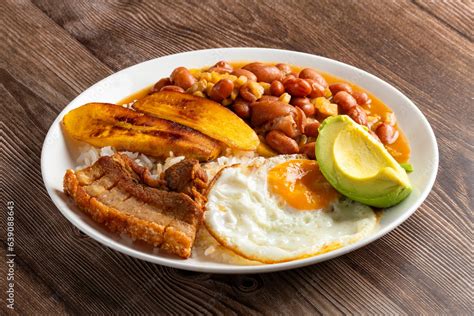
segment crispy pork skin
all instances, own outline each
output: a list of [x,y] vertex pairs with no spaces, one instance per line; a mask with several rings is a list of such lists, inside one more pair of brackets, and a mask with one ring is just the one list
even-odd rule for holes
[[[201,195],[206,182],[201,182],[203,172],[196,160],[184,160],[173,167],[176,177],[169,176],[162,180],[155,180],[151,179],[149,172],[137,165],[125,155],[117,154],[110,157],[102,157],[91,166],[78,171],[68,170],[64,178],[64,190],[75,202],[80,209],[91,216],[93,220],[103,225],[112,232],[127,233],[133,240],[142,240],[169,253],[175,254],[183,258],[188,258],[191,254],[191,250],[198,227],[202,219],[202,209],[206,198]],[[185,171],[179,172],[180,164]],[[166,182],[168,178],[171,185]],[[176,185],[175,181],[182,185]]]

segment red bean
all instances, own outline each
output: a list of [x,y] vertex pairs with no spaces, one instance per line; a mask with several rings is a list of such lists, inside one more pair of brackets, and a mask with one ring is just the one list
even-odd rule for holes
[[278,63],[280,64],[276,64],[276,66],[282,73],[282,75],[286,76],[288,74],[292,72],[292,71],[291,67],[287,64],[283,63]]
[[251,72],[247,70],[243,69],[237,69],[232,72],[232,75],[234,75],[238,77],[243,76],[247,77],[248,80],[253,81],[257,81],[257,77]]
[[263,95],[259,100],[258,98],[258,102],[265,101],[269,101],[273,102],[275,101],[279,101],[279,98],[275,96],[265,95]]
[[266,126],[268,130],[277,130],[281,131],[287,135],[288,137],[293,138],[299,136],[301,133],[296,124],[295,119],[291,116],[293,115],[286,115],[288,116],[284,116],[278,117],[274,119]]
[[172,83],[175,85],[179,86],[185,90],[189,88],[197,81],[186,67],[177,67],[172,73],[170,77]]
[[251,72],[257,77],[257,81],[270,83],[275,80],[281,80],[282,76],[281,71],[275,66],[268,65],[261,63],[255,62],[257,63],[250,63],[242,68]]
[[232,70],[225,68],[217,67],[213,67],[208,69],[208,72],[216,72],[220,74],[223,74],[230,73]]
[[350,85],[346,83],[337,83],[329,85],[329,88],[332,94],[334,95],[338,93],[340,91],[344,91],[350,94],[352,93],[352,89]]
[[177,92],[184,93],[185,91],[182,87],[174,85],[167,85],[169,86],[165,86],[160,89],[160,91],[172,91]]
[[307,119],[305,112],[300,108],[295,106],[293,114],[294,120],[299,131],[298,135],[305,132],[305,126]]
[[359,105],[364,105],[368,103],[369,99],[367,93],[363,92],[354,91],[353,90],[352,95]]
[[347,115],[352,118],[355,122],[361,125],[367,126],[368,121],[366,112],[358,105],[355,106],[351,108],[347,111]]
[[392,144],[397,140],[399,136],[399,132],[392,126],[386,123],[382,123],[376,128],[376,133],[380,140],[383,144]]
[[240,117],[244,119],[246,119],[250,117],[250,107],[249,103],[241,99],[239,99],[235,101],[235,102],[232,106],[234,112]]
[[311,142],[306,144],[301,147],[299,152],[302,154],[304,154],[310,159],[316,159],[315,152],[315,142]]
[[318,131],[320,124],[317,120],[311,120],[313,121],[308,121],[305,126],[305,135],[309,137],[317,137],[319,132]]
[[313,80],[323,87],[324,88],[328,87],[328,85],[326,81],[323,76],[316,71],[310,68],[304,68],[299,74],[299,78],[305,79],[309,79]]
[[309,96],[311,98],[323,97],[325,94],[325,88],[313,79],[306,79],[306,80],[311,86],[312,90]]
[[296,76],[292,74],[289,74],[282,79],[282,83],[285,85],[286,82],[293,79],[297,78]]
[[278,117],[287,115],[294,111],[294,107],[285,103],[278,101],[258,101],[260,102],[255,102],[251,104],[252,111],[251,120],[252,126],[257,127]]
[[158,92],[165,86],[171,85],[172,84],[170,78],[166,77],[168,78],[163,78],[156,82],[152,89],[151,88],[150,93],[153,93]]
[[292,79],[285,81],[284,85],[285,89],[288,93],[294,97],[304,97],[310,94],[312,90],[311,86],[306,80],[298,78],[294,78],[296,79]]
[[223,73],[231,73],[233,70],[233,68],[228,62],[224,61],[219,61],[212,67],[208,69],[209,72],[216,71],[214,72]]
[[342,112],[347,113],[349,110],[357,105],[357,101],[348,92],[344,91],[339,91],[334,95],[333,99],[334,103],[338,104],[342,111]]
[[228,79],[222,79],[216,83],[212,88],[209,94],[209,97],[213,100],[217,102],[220,102],[230,96],[234,87],[234,85],[232,81]]
[[251,103],[257,101],[257,96],[251,92],[251,82],[248,82],[246,83],[240,87],[239,91],[239,95],[246,101],[250,102]]
[[291,138],[287,136],[282,132],[278,130],[272,130],[266,135],[265,139],[267,143],[270,147],[276,151],[281,154],[294,154],[299,152],[299,150],[297,142]]
[[278,97],[284,93],[285,93],[285,89],[283,83],[280,81],[276,80],[271,83],[270,90],[271,94]]
[[315,114],[315,110],[314,106],[310,101],[308,98],[304,97],[300,98],[292,98],[290,103],[293,105],[302,109],[306,116],[312,116]]

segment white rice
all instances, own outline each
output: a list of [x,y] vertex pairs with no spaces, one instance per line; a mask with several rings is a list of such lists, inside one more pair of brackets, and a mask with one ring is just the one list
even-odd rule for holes
[[133,105],[137,100],[136,99],[128,103],[124,104],[122,104],[122,107],[129,109],[132,109]]
[[[77,165],[76,170],[82,169],[95,163],[100,157],[107,156],[112,156],[114,153],[119,152],[127,156],[139,165],[148,169],[153,177],[159,177],[161,173],[173,165],[186,158],[183,156],[175,156],[171,150],[169,153],[169,157],[163,160],[159,160],[141,153],[126,151],[118,151],[114,148],[110,146],[99,148],[88,145],[86,145],[80,149],[81,153],[77,159]],[[226,150],[225,155],[218,158],[214,161],[201,164],[201,165],[208,175],[209,179],[212,179],[217,172],[224,167],[239,163],[249,163],[253,161],[261,159],[263,160],[266,158],[256,156],[254,152],[236,151]]]
[[199,260],[210,262],[224,263],[228,264],[241,265],[261,265],[262,263],[255,261],[249,260],[245,258],[238,255],[231,250],[221,245],[208,231],[205,225],[201,225],[201,226],[197,233],[195,243],[192,250],[192,258]]
[[86,167],[91,165],[100,158],[101,154],[99,149],[91,146],[90,145],[86,145],[86,146],[81,147],[80,152],[81,152],[79,156],[76,161],[77,165],[76,170],[82,169]]
[[[212,179],[221,169],[225,167],[230,166],[237,164],[243,165],[247,165],[251,164],[257,166],[264,163],[268,158],[261,156],[257,156],[254,154],[251,155],[247,153],[239,156],[235,155],[229,156],[222,156],[213,161],[203,164],[202,165],[203,169],[207,172],[209,179]],[[281,155],[278,157],[285,159],[300,159],[307,158],[303,155],[297,154],[291,155]]]
[[114,153],[119,152],[125,155],[136,162],[137,164],[150,170],[151,175],[155,178],[159,177],[161,173],[173,165],[181,161],[186,157],[180,156],[175,157],[171,151],[169,157],[162,161],[156,159],[140,153],[125,151],[118,151],[110,146],[98,148],[88,145],[81,149],[81,153],[77,159],[77,165],[76,170],[85,168],[95,163],[100,157],[107,156],[112,156]]

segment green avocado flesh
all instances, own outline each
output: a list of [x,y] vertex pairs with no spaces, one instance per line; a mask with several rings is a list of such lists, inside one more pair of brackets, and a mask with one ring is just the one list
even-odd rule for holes
[[338,192],[354,200],[374,207],[385,208],[398,204],[408,196],[412,190],[411,185],[405,170],[399,164],[389,153],[382,144],[373,138],[366,129],[344,114],[325,119],[319,129],[319,135],[316,142],[316,157],[323,175]]

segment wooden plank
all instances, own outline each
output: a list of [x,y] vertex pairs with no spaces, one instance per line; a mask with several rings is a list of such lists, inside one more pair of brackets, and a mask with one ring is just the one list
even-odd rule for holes
[[[52,109],[57,111],[63,108],[71,99],[97,81],[112,73],[110,69],[99,61],[86,49],[48,18],[39,10],[27,1],[21,1],[10,3],[2,1],[1,6],[2,11],[1,30],[2,39],[0,46],[2,53],[1,65],[7,75],[14,76],[24,88],[31,90],[33,96],[41,98],[47,105],[52,105]],[[49,111],[49,106],[45,108],[29,109],[29,113],[35,116],[35,112]],[[46,123],[50,124],[52,112],[42,117],[48,119]],[[72,57],[76,55],[80,57],[76,59]],[[39,18],[34,20],[31,15]],[[12,5],[15,5],[14,15]],[[48,126],[42,126],[44,131]]]
[[423,0],[414,0],[414,3],[437,18],[442,23],[450,27],[454,30],[472,41],[474,38],[473,30],[474,20],[474,3],[470,0],[435,1]]
[[[309,2],[260,2],[257,7],[253,3],[221,1],[215,6],[202,2],[179,2],[172,5],[158,2],[133,2],[129,3],[78,1],[70,2],[37,0],[34,5],[27,1],[5,1],[0,3],[0,94],[3,113],[1,135],[1,168],[2,200],[11,199],[17,202],[16,220],[18,257],[20,261],[18,302],[26,302],[30,291],[35,291],[29,306],[16,311],[22,314],[54,312],[78,313],[230,313],[249,314],[278,312],[284,314],[344,314],[357,312],[366,314],[469,313],[471,309],[470,217],[472,186],[473,147],[472,108],[469,92],[472,86],[472,44],[464,35],[465,16],[450,5],[444,13],[423,10],[411,2],[333,1]],[[57,211],[44,190],[40,173],[39,156],[44,135],[58,112],[81,91],[112,72],[147,59],[191,49],[241,45],[285,48],[324,55],[358,66],[394,84],[415,101],[429,119],[437,134],[441,156],[441,168],[434,190],[419,210],[397,230],[366,247],[343,257],[313,266],[292,271],[260,275],[224,276],[187,272],[163,267],[131,258],[104,247],[77,231]],[[5,226],[2,221],[1,236],[3,242]]]
[[[60,314],[66,313],[65,307],[61,302],[57,300],[53,291],[42,283],[41,280],[37,279],[35,271],[29,269],[16,257],[14,259],[15,263],[14,282],[15,298],[13,310],[7,309],[14,314],[21,315],[30,314],[32,310],[39,314],[45,314],[53,312]],[[0,272],[6,282],[7,269],[7,265],[2,264],[0,267]],[[1,247],[0,254],[2,258],[6,258],[6,247]],[[5,296],[3,296],[1,301],[3,310],[5,307]],[[4,283],[2,281],[2,288]]]

